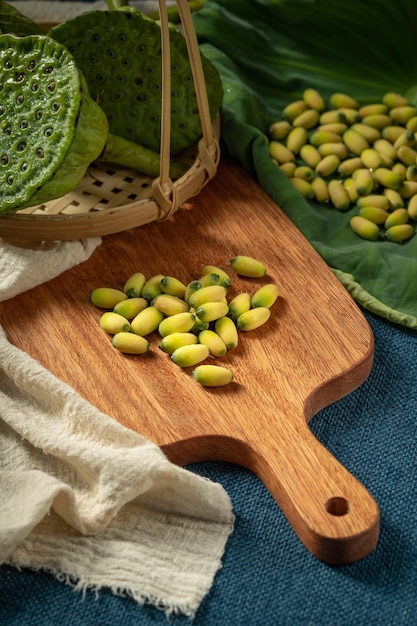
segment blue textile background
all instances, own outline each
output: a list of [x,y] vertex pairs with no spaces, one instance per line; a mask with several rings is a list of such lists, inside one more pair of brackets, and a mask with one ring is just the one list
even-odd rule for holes
[[[222,483],[231,496],[237,518],[235,530],[227,545],[222,568],[218,573],[211,591],[203,602],[193,622],[194,626],[400,626],[417,624],[417,509],[416,505],[417,443],[417,334],[365,313],[375,335],[375,363],[369,378],[354,392],[316,415],[310,423],[315,435],[366,487],[376,499],[381,509],[381,534],[377,547],[367,558],[348,566],[332,567],[318,561],[303,547],[263,484],[250,472],[232,464],[208,462],[189,466],[192,470]],[[185,616],[173,616],[168,621],[164,614],[151,606],[139,607],[132,599],[116,597],[107,592],[81,594],[49,575],[3,566],[0,570],[0,623],[4,626],[132,626],[165,625],[184,626],[191,623]]]

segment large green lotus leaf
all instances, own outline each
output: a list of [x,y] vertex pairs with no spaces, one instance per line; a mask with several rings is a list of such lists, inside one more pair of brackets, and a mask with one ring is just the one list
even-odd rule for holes
[[307,201],[292,186],[269,157],[265,134],[270,123],[278,119],[284,106],[291,101],[300,98],[305,88],[314,86],[326,98],[336,91],[348,92],[363,104],[379,100],[388,90],[406,94],[415,104],[415,87],[417,83],[417,53],[415,44],[417,29],[417,6],[414,0],[269,0],[211,0],[193,17],[203,52],[217,68],[223,81],[222,134],[224,149],[237,159],[287,214],[333,270],[352,295],[362,306],[383,317],[411,328],[417,328],[417,236],[402,244],[385,241],[369,242],[356,237],[348,224],[356,209],[341,213],[327,206]]

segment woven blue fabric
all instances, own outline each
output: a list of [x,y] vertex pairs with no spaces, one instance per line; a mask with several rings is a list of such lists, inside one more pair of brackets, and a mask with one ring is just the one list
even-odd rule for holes
[[[370,376],[357,390],[317,414],[311,422],[312,429],[321,442],[364,484],[378,502],[381,512],[381,535],[376,549],[365,559],[348,566],[332,567],[317,561],[302,545],[269,493],[258,478],[248,471],[228,463],[208,462],[189,466],[192,470],[224,485],[232,499],[237,520],[234,534],[229,540],[221,569],[210,592],[203,602],[193,622],[196,626],[397,626],[417,624],[417,510],[416,503],[417,447],[417,334],[365,313],[375,335],[375,362]],[[132,599],[116,597],[105,591],[95,594],[89,591],[84,597],[46,573],[23,571],[3,566],[0,570],[0,625],[7,626],[133,626],[165,625],[184,626],[190,622],[185,616],[174,616],[167,620],[164,614],[151,606],[139,607]]]

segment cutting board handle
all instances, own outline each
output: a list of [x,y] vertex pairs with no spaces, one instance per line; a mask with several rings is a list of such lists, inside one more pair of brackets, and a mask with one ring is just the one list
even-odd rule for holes
[[[255,472],[268,488],[282,509],[293,528],[307,548],[320,560],[329,564],[348,564],[366,556],[376,547],[379,531],[379,509],[374,499],[361,483],[318,441],[311,431],[306,421],[286,416],[285,428],[272,432],[262,424],[256,442],[252,441],[251,470]],[[265,422],[274,425],[272,417]]]

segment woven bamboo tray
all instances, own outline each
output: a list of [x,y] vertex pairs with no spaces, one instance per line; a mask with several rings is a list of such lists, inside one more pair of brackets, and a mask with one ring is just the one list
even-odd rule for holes
[[165,1],[158,0],[161,28],[162,68],[161,131],[161,164],[159,177],[154,179],[143,175],[137,171],[98,162],[91,164],[83,180],[71,193],[51,201],[0,216],[0,237],[7,239],[17,239],[30,241],[67,240],[107,235],[137,227],[154,221],[168,219],[186,201],[197,194],[217,172],[220,155],[219,139],[220,133],[220,119],[218,115],[213,123],[210,114],[204,76],[197,39],[187,1],[177,0],[182,30],[186,41],[195,88],[202,130],[202,137],[196,146],[184,153],[180,158],[189,168],[180,179],[173,181],[169,178],[171,89],[170,84],[170,49],[167,11]]

